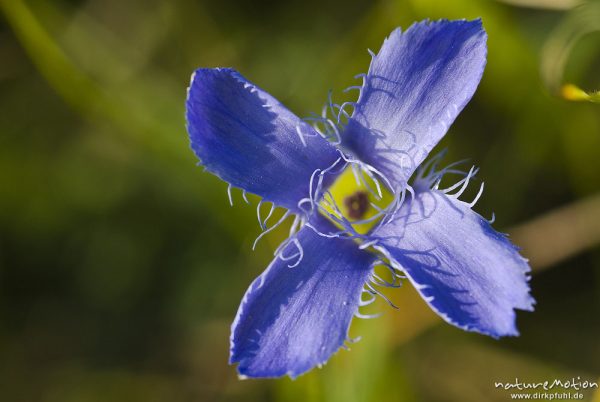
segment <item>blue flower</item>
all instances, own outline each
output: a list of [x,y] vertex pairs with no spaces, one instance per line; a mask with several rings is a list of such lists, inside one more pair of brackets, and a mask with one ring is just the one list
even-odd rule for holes
[[[362,78],[358,102],[339,105],[328,102],[332,118],[323,117],[301,120],[275,99],[230,68],[198,69],[192,77],[187,100],[187,124],[192,148],[207,170],[233,186],[263,197],[258,207],[259,221],[265,233],[289,217],[294,217],[290,237],[277,249],[275,259],[247,290],[232,326],[230,363],[238,363],[239,374],[250,377],[295,377],[328,360],[347,341],[349,327],[360,306],[369,302],[361,297],[380,294],[375,285],[387,285],[373,269],[383,263],[396,277],[406,277],[435,312],[449,323],[463,329],[496,337],[519,335],[515,323],[515,309],[532,311],[534,303],[528,288],[529,265],[505,236],[496,232],[485,219],[471,210],[476,200],[468,203],[458,199],[475,173],[473,168],[456,184],[445,189],[438,188],[443,175],[458,173],[453,165],[437,171],[438,156],[428,163],[422,163],[473,95],[482,76],[486,60],[486,34],[480,21],[444,21],[416,23],[404,32],[397,28],[384,42],[378,54],[373,54],[369,70]],[[343,214],[327,189],[349,168],[365,183],[369,180],[371,192],[377,194],[384,188],[393,194],[393,200],[370,220],[376,224],[367,233],[360,233],[355,226],[369,204],[361,193],[345,201],[352,214]],[[287,209],[281,220],[269,228],[266,223],[277,206]],[[261,218],[261,204],[271,202],[269,217]]]

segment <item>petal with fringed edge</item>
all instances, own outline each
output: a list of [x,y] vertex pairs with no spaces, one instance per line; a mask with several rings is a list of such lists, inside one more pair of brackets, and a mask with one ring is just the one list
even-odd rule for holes
[[186,113],[187,125],[192,148],[207,170],[234,186],[258,195],[264,199],[299,213],[297,204],[301,199],[308,197],[310,177],[316,169],[327,169],[340,157],[338,151],[323,138],[317,134],[311,126],[301,120],[270,95],[245,79],[236,70],[221,68],[196,70],[192,78],[186,103]]
[[[357,311],[363,287],[369,277],[375,255],[359,249],[352,240],[326,237],[317,234],[306,225],[296,234],[303,251],[303,258],[297,266],[290,268],[288,258],[297,253],[297,246],[291,243],[284,249],[284,259],[277,257],[263,273],[251,285],[244,297],[232,326],[230,363],[239,363],[237,372],[246,377],[277,377],[288,375],[293,378],[325,362],[342,346],[347,338],[351,319]],[[324,232],[332,232],[336,229],[323,218],[314,217],[319,221],[317,227]]]
[[432,309],[448,322],[460,328],[496,337],[518,335],[515,320],[515,309],[532,311],[535,303],[529,292],[528,279],[529,266],[526,260],[520,256],[516,247],[510,243],[506,236],[495,231],[485,219],[470,209],[470,205],[436,190],[422,192],[404,203],[393,220],[375,231],[371,236],[378,239],[378,249],[384,253],[396,267],[402,269]]
[[471,98],[482,76],[486,61],[486,35],[480,20],[470,21],[451,21],[443,20],[435,22],[424,21],[413,25],[404,32],[397,29],[386,39],[378,54],[373,57],[368,73],[365,77],[360,96],[342,138],[342,144],[359,158],[382,172],[394,188],[402,188],[417,167],[445,134],[452,123]]

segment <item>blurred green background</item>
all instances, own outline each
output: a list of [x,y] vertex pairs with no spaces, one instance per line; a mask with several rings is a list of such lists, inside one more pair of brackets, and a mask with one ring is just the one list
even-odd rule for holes
[[[537,381],[576,377],[599,381],[600,365],[600,104],[567,101],[559,97],[561,83],[572,82],[584,89],[600,89],[600,18],[598,0],[573,11],[568,0],[510,0],[510,4],[483,0],[342,1],[338,0],[269,1],[45,0],[0,0],[0,349],[0,401],[502,401],[510,399],[507,391],[494,389],[494,381]],[[374,320],[355,320],[350,334],[363,336],[350,352],[340,351],[322,368],[296,379],[239,381],[234,368],[227,365],[229,328],[246,287],[267,265],[285,230],[273,232],[253,253],[250,247],[259,230],[253,205],[243,205],[240,192],[234,192],[235,207],[229,207],[225,184],[201,170],[189,148],[184,118],[184,101],[191,71],[198,67],[231,66],[278,98],[301,117],[320,110],[330,88],[337,97],[346,86],[356,84],[352,77],[368,69],[368,47],[376,51],[390,30],[426,18],[481,18],[489,35],[488,65],[478,92],[437,149],[449,148],[448,162],[468,157],[479,166],[487,188],[476,209],[486,217],[496,211],[495,227],[511,233],[535,268],[531,286],[538,303],[536,313],[518,313],[519,338],[496,341],[443,324],[407,285],[389,295],[401,307],[397,312],[381,302],[371,309],[385,314]],[[593,392],[585,391],[585,400],[593,400]]]

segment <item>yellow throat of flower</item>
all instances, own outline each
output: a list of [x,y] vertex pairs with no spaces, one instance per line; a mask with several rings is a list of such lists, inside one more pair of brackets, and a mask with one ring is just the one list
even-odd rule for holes
[[382,217],[380,211],[386,208],[394,199],[393,193],[379,180],[379,184],[359,169],[352,170],[352,166],[348,166],[330,187],[319,204],[322,209],[328,213],[323,213],[339,228],[344,229],[340,223],[335,221],[329,214],[339,219],[345,219],[352,224],[355,231],[360,234],[366,234],[377,224]]

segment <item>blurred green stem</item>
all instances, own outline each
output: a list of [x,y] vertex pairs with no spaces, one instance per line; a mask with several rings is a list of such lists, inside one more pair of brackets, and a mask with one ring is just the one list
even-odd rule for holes
[[567,14],[550,35],[543,48],[541,58],[541,74],[546,84],[552,93],[567,100],[576,101],[587,101],[600,103],[600,93],[585,91],[575,84],[563,82],[565,69],[572,51],[577,43],[583,38],[592,33],[600,31],[600,0],[588,0],[575,8]]
[[107,93],[103,88],[80,69],[74,63],[45,29],[23,0],[0,0],[0,7],[8,22],[35,66],[55,91],[73,108],[89,118],[107,119],[126,133],[134,136],[162,154],[168,151],[180,157],[183,151],[177,147],[168,147],[168,141],[161,141],[160,123],[152,120],[151,114],[142,112],[128,106],[126,99],[115,93]]
[[572,8],[579,4],[579,0],[497,0],[497,1],[511,5],[516,6],[541,9],[546,10],[567,10]]
[[35,17],[25,3],[21,0],[0,0],[0,6],[5,17],[36,67],[54,89],[74,108],[88,115],[96,115],[100,111],[114,113],[111,106],[106,100],[99,87],[87,76],[77,69]]
[[540,270],[556,264],[583,251],[597,246],[600,242],[600,194],[598,194],[551,211],[543,215],[509,230],[513,240],[522,247],[524,255],[529,258],[534,271]]
[[[0,0],[0,9],[23,47],[38,70],[51,86],[66,103],[89,119],[99,119],[109,121],[123,134],[129,135],[152,151],[163,162],[159,169],[162,173],[174,177],[179,177],[179,183],[189,183],[190,189],[200,195],[195,201],[208,207],[226,202],[225,190],[221,193],[203,190],[202,181],[206,179],[192,168],[193,158],[187,147],[183,115],[183,102],[181,102],[181,118],[171,119],[164,120],[142,100],[145,95],[120,91],[120,87],[110,90],[110,86],[97,83],[74,63],[42,25],[39,20],[23,0]],[[217,222],[234,236],[240,236],[237,222],[250,220],[241,209],[226,210],[218,208],[214,217]],[[179,137],[172,134],[179,131],[183,134]],[[184,175],[190,175],[189,180],[183,180]],[[154,81],[155,87],[160,85]],[[186,169],[181,169],[182,164]]]

